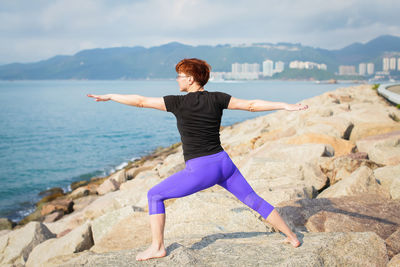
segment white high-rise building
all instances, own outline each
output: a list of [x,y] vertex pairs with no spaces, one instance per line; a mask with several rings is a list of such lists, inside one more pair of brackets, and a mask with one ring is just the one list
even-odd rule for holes
[[368,63],[367,66],[367,71],[368,75],[370,75],[374,74],[374,64],[372,63]]
[[396,68],[396,59],[397,58],[393,57],[391,59],[390,57],[389,65],[389,69],[391,70],[395,70]]
[[360,63],[359,66],[359,75],[365,75],[367,71],[367,67],[366,63]]
[[383,63],[382,67],[383,71],[388,71],[389,69],[389,58],[385,57],[384,59],[383,57]]
[[273,61],[271,60],[265,60],[263,63],[263,76],[267,76],[271,77],[273,74]]
[[386,58],[383,58],[382,70],[384,71],[388,71],[389,69],[389,58],[385,57]]
[[247,73],[258,73],[260,70],[260,65],[258,63],[248,64],[250,63],[246,63],[242,64],[242,72]]
[[400,58],[398,58],[397,65],[397,70],[400,71]]
[[238,63],[233,63],[232,66],[232,73],[241,73],[242,71],[242,64]]
[[278,62],[275,62],[275,68],[273,72],[278,73],[282,72],[284,69],[284,62],[280,61],[276,61]]

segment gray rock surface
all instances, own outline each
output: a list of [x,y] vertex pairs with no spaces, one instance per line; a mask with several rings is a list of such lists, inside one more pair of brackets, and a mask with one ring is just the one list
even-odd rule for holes
[[160,266],[297,266],[386,266],[388,261],[384,241],[374,233],[369,232],[359,233],[299,233],[300,238],[303,243],[299,248],[294,248],[286,244],[282,244],[283,237],[276,233],[252,232],[236,232],[230,233],[209,235],[201,239],[167,240],[167,257],[139,262],[135,260],[136,254],[146,247],[101,254],[87,252],[67,258],[60,258],[54,259],[46,266],[61,266],[65,267],[80,266]]

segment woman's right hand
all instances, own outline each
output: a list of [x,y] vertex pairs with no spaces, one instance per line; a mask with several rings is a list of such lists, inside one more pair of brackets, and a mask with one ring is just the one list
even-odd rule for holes
[[89,97],[95,98],[95,101],[106,101],[111,100],[111,95],[107,94],[108,95],[97,95],[87,94],[88,98]]

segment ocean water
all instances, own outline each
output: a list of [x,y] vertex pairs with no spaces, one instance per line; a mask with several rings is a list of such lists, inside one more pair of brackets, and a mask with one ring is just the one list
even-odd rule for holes
[[[137,94],[152,97],[159,97],[170,94],[181,94],[175,80],[147,81],[0,81],[0,217],[6,217],[17,222],[34,210],[35,203],[40,199],[39,192],[54,187],[62,187],[65,192],[69,191],[71,182],[90,179],[95,176],[105,176],[116,170],[124,167],[128,161],[141,157],[153,151],[160,146],[165,147],[180,141],[175,118],[173,114],[159,110],[139,108],[120,104],[112,101],[104,102],[96,102],[85,94]],[[221,91],[242,99],[262,99],[272,101],[294,103],[350,84],[317,84],[309,82],[259,81],[247,81],[245,82],[211,82],[204,88],[209,91]],[[251,112],[236,110],[225,110],[221,124],[225,126],[252,118],[265,115],[271,112]]]

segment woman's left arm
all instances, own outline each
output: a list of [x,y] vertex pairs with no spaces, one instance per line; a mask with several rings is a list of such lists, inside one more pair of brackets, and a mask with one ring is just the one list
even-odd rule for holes
[[308,105],[298,104],[290,104],[282,102],[274,102],[256,99],[257,100],[247,100],[231,97],[228,107],[228,109],[234,109],[245,110],[253,112],[264,111],[278,110],[282,109],[284,110],[291,111],[304,110],[308,108]]
[[152,108],[164,111],[166,111],[166,109],[163,97],[146,97],[138,95],[125,95],[117,94],[95,95],[89,94],[86,96],[90,97],[95,98],[95,101],[107,101],[112,100],[119,103],[138,107],[147,108]]

